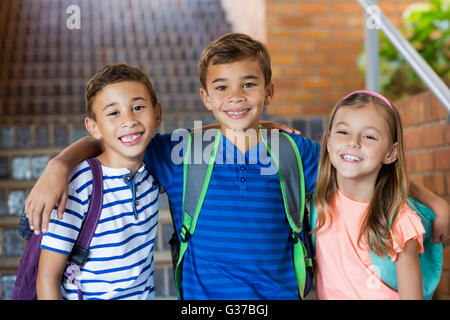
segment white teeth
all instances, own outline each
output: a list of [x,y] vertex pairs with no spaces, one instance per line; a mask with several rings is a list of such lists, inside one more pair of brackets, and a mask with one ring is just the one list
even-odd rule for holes
[[358,162],[362,160],[361,158],[351,155],[344,155],[342,156],[344,160],[350,161],[354,161]]
[[238,112],[232,112],[228,111],[227,113],[233,115],[240,115],[247,112],[249,109],[246,110]]
[[133,135],[122,137],[119,139],[123,142],[130,142],[136,139],[141,135],[139,134],[137,135]]

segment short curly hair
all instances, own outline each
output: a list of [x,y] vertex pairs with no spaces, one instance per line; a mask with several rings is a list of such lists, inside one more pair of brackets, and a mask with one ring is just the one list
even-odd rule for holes
[[268,49],[264,44],[256,40],[245,34],[239,33],[228,33],[209,43],[202,53],[198,65],[198,70],[201,84],[204,89],[206,89],[206,76],[208,68],[211,62],[213,65],[229,63],[249,58],[253,58],[258,61],[264,75],[265,85],[270,84],[272,74],[270,56]]
[[126,81],[135,81],[144,85],[147,89],[150,96],[152,105],[155,106],[157,103],[157,97],[151,82],[147,76],[139,69],[124,63],[110,64],[102,68],[95,73],[88,82],[85,89],[85,99],[87,115],[91,118],[95,120],[95,115],[92,106],[94,100],[97,94],[107,85]]

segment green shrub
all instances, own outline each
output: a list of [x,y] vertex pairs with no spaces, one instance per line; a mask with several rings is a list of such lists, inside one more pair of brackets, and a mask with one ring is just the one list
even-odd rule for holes
[[[448,85],[450,84],[450,0],[431,0],[427,2],[416,3],[409,6],[404,12],[402,17],[404,24],[400,29],[401,32],[417,51],[421,54],[424,59],[444,82]],[[402,56],[383,33],[384,32],[380,32],[380,42],[379,46],[380,50],[380,91],[394,100],[426,90],[427,88]],[[359,63],[360,69],[364,71],[366,61],[364,51],[360,56]]]

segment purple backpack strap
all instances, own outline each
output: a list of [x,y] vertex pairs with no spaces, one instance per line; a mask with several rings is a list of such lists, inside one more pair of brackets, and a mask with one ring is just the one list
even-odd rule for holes
[[93,185],[91,197],[86,216],[83,223],[75,245],[69,258],[69,265],[66,269],[64,274],[70,282],[77,286],[78,296],[78,300],[83,300],[82,292],[79,281],[76,279],[80,271],[80,267],[84,265],[88,258],[89,254],[89,249],[92,238],[97,227],[103,204],[103,176],[101,166],[99,162],[96,158],[89,158],[87,161],[91,168],[93,179]]

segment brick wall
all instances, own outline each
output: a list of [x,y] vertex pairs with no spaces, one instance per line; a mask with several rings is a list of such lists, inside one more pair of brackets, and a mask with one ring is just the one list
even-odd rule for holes
[[[447,122],[447,115],[444,107],[431,92],[424,92],[417,95],[398,101],[396,105],[401,115],[404,128],[404,137],[406,153],[406,158],[410,179],[425,186],[440,196],[450,200],[450,126]],[[443,272],[439,286],[435,296],[436,299],[450,299],[450,248],[444,249],[444,263]]]
[[[343,96],[349,92],[364,86],[364,77],[357,68],[357,60],[364,41],[363,20],[363,10],[357,1],[343,0],[271,0],[266,2],[267,43],[272,55],[273,79],[275,83],[275,98],[267,110],[270,115],[279,116],[300,116],[305,118],[321,116],[326,116],[337,101]],[[397,1],[393,0],[380,0],[379,4],[382,10],[396,25],[400,24],[401,13],[412,0]]]

